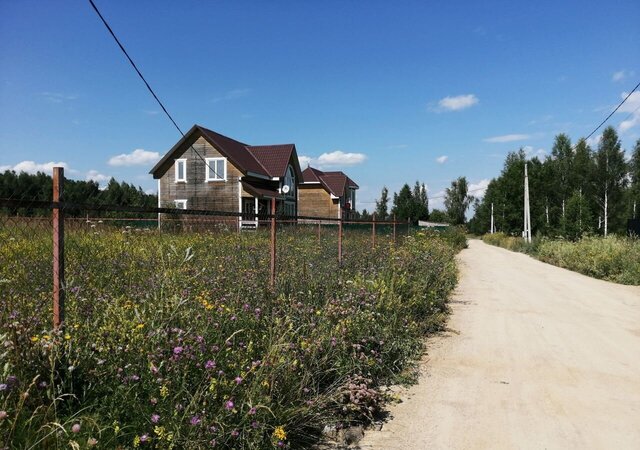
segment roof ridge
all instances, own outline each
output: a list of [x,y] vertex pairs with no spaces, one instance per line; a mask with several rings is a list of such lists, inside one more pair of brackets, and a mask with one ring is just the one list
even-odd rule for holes
[[244,144],[243,144],[246,150],[264,171],[267,176],[271,177],[270,173],[269,172],[265,166],[262,163],[249,149],[250,147],[254,147],[256,146],[252,146]]

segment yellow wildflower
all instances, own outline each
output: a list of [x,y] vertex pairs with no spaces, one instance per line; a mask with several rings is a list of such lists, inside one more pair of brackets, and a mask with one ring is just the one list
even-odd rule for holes
[[70,334],[66,333],[68,334],[65,334],[64,338],[66,339],[64,340],[70,340],[71,338]]
[[135,448],[139,447],[141,441],[140,437],[136,435],[133,440],[133,447]]
[[273,433],[273,437],[274,437],[279,440],[286,440],[287,436],[287,435],[283,427],[281,426],[277,426],[279,427],[276,427]]
[[136,327],[136,329],[140,330],[144,328],[145,326],[145,324],[143,323],[139,323]]
[[168,386],[164,385],[160,388],[160,394],[162,398],[166,398],[168,396],[169,392]]
[[33,336],[30,338],[31,342],[38,342],[39,338],[38,336]]

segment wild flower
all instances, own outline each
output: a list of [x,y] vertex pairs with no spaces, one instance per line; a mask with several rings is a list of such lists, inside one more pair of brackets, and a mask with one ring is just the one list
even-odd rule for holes
[[211,360],[208,360],[205,364],[205,369],[212,369],[216,367],[216,365],[215,361]]
[[199,416],[192,416],[190,420],[190,424],[193,426],[199,425],[201,422],[201,420]]
[[227,400],[225,403],[225,409],[229,410],[233,410],[235,405],[233,404],[235,403],[231,400]]
[[72,426],[71,431],[74,433],[79,433],[81,430],[81,425],[78,423],[77,423]]
[[287,439],[287,435],[284,429],[285,428],[281,426],[277,426],[274,430],[273,433],[273,437],[277,439],[278,440],[282,441]]
[[160,415],[156,414],[152,414],[151,417],[151,422],[155,424],[156,423],[158,423],[160,419]]

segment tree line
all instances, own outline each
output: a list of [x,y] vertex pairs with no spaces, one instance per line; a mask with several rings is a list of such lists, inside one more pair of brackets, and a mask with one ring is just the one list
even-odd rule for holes
[[[141,188],[125,182],[119,182],[112,178],[103,190],[96,181],[85,181],[65,179],[63,189],[65,201],[74,204],[115,205],[143,207],[157,207],[157,196],[153,194],[147,194]],[[0,198],[17,200],[21,200],[22,206],[9,208],[9,213],[15,215],[31,216],[45,214],[49,211],[35,208],[28,203],[35,201],[51,201],[53,194],[53,181],[51,176],[41,172],[30,174],[23,172],[18,173],[8,170],[0,174]],[[70,210],[71,215],[75,214]]]
[[567,134],[560,134],[555,137],[551,155],[542,161],[536,157],[528,159],[524,150],[508,153],[500,176],[490,181],[483,199],[475,202],[475,214],[469,225],[470,231],[480,234],[491,231],[491,208],[493,204],[494,230],[510,234],[520,234],[523,228],[524,200],[524,165],[527,164],[529,182],[532,234],[577,239],[586,233],[607,235],[611,233],[626,234],[628,218],[638,218],[640,198],[640,138],[636,143],[628,161],[615,128],[610,126],[605,129],[595,151],[590,147],[585,139],[581,139],[573,146]]

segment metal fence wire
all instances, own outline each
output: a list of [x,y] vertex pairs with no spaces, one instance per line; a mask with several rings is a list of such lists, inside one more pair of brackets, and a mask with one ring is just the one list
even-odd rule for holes
[[[8,302],[1,320],[11,320],[11,302],[35,297],[39,306],[28,320],[41,321],[53,316],[53,327],[58,329],[65,321],[67,296],[81,296],[98,300],[93,307],[99,307],[100,300],[107,291],[111,299],[131,296],[131,289],[151,289],[163,282],[162,271],[165,266],[185,263],[194,257],[194,247],[207,254],[207,264],[216,264],[241,284],[243,276],[259,277],[267,288],[287,289],[279,284],[278,273],[286,270],[304,276],[320,264],[333,265],[336,269],[350,262],[350,255],[356,246],[368,241],[372,247],[391,246],[412,232],[410,222],[366,220],[344,220],[327,217],[287,216],[276,213],[274,199],[270,214],[251,214],[225,211],[191,210],[93,203],[87,204],[64,201],[63,172],[55,170],[52,191],[52,201],[30,200],[26,193],[0,199],[0,292]],[[198,276],[198,266],[184,264],[185,276]],[[100,263],[100,272],[85,270]],[[152,273],[142,269],[150,265],[156,268]],[[88,314],[92,312],[74,310],[72,314]],[[334,254],[335,258],[326,258],[326,254]],[[246,267],[251,267],[251,273],[246,274]],[[217,280],[211,280],[213,290]]]

